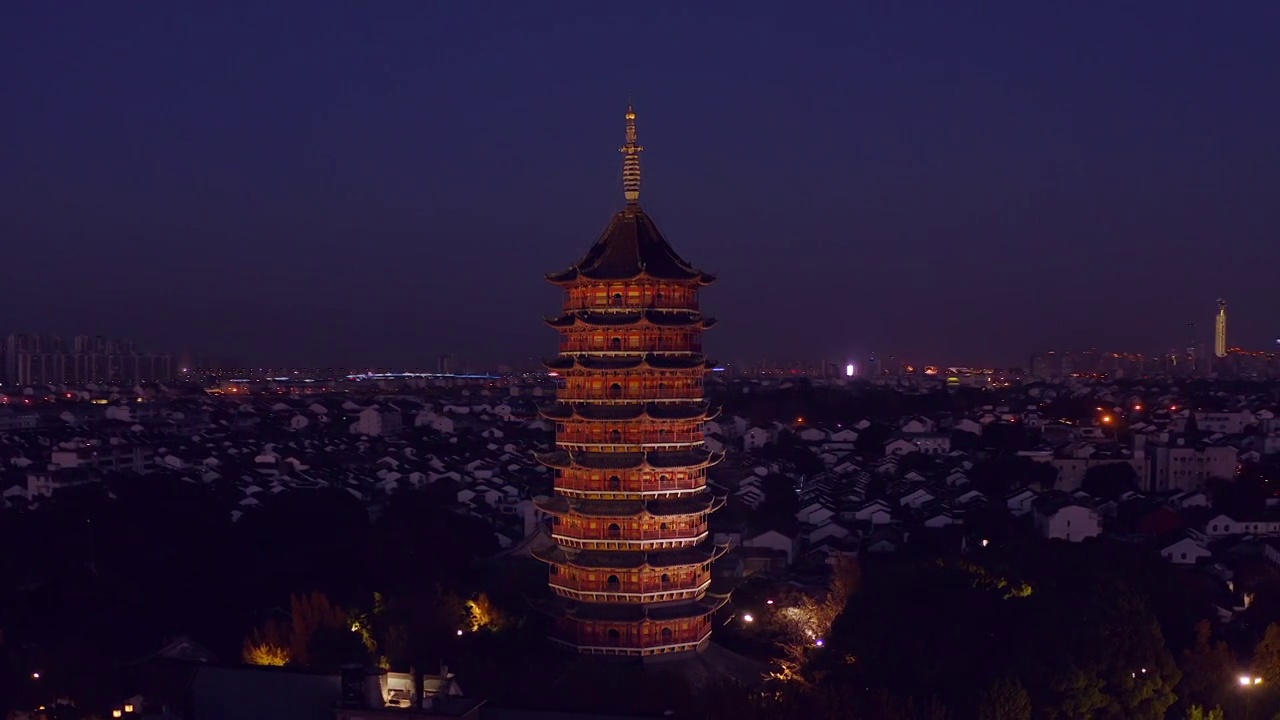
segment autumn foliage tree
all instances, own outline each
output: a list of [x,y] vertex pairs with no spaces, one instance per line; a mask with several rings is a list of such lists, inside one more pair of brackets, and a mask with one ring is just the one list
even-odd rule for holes
[[244,646],[243,658],[246,663],[264,665],[294,665],[312,668],[332,668],[345,663],[367,658],[367,650],[359,633],[355,631],[352,616],[322,593],[315,592],[308,594],[291,596],[289,617],[273,620],[251,633]]
[[780,656],[776,661],[777,669],[770,674],[773,679],[789,682],[807,682],[804,671],[809,658],[814,649],[823,645],[836,621],[848,605],[850,598],[857,592],[861,579],[861,568],[856,559],[839,558],[834,566],[828,592],[820,600],[808,595],[800,595],[795,607],[782,608],[779,612],[785,631],[778,645]]

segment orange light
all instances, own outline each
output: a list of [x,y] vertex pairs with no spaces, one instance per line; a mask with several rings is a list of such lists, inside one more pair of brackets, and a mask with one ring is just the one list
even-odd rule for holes
[[1139,404],[1134,406],[1134,411],[1142,411],[1143,407],[1143,406]]
[[1112,417],[1109,415],[1106,415],[1102,416],[1101,420],[1104,424],[1108,424],[1112,422]]

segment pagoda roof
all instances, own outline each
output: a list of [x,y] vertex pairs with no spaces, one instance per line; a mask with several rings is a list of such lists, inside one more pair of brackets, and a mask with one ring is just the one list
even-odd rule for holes
[[565,270],[547,275],[547,279],[554,284],[563,284],[583,280],[627,280],[644,276],[660,280],[694,282],[704,285],[714,282],[714,276],[695,268],[677,254],[648,215],[636,205],[630,205],[615,215],[600,237],[580,260]]
[[647,354],[642,356],[622,357],[563,356],[544,360],[544,366],[551,370],[563,371],[572,369],[603,370],[655,369],[661,370],[674,369],[697,369],[712,370],[716,365],[700,356],[668,356]]
[[631,569],[647,567],[657,569],[704,564],[718,559],[728,551],[728,545],[717,545],[709,542],[693,548],[647,552],[643,551],[614,551],[576,550],[557,547],[533,552],[533,556],[542,562],[588,569]]
[[666,312],[654,310],[641,310],[626,312],[601,312],[589,310],[581,310],[567,313],[558,317],[546,319],[546,324],[554,328],[564,328],[579,325],[595,327],[625,327],[644,323],[659,327],[699,327],[704,330],[709,329],[716,324],[715,318],[705,318],[697,311]]
[[708,492],[696,496],[670,499],[632,500],[602,500],[570,498],[559,495],[536,500],[535,504],[540,510],[555,515],[571,514],[601,518],[617,518],[649,516],[662,517],[699,514],[713,511],[723,505],[724,498]]
[[542,417],[553,420],[565,420],[573,418],[592,421],[605,421],[636,420],[644,418],[659,420],[707,420],[716,416],[719,411],[713,411],[706,405],[660,404],[601,405],[558,403],[544,407],[539,410]]
[[722,459],[722,455],[703,450],[657,451],[622,453],[571,452],[563,450],[557,450],[552,452],[536,454],[537,460],[548,467],[564,469],[576,466],[595,469],[633,469],[647,467],[655,469],[676,468],[693,468],[714,465]]

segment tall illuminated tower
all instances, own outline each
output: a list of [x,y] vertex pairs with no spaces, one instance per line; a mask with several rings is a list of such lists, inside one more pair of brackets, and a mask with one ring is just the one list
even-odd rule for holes
[[712,561],[726,551],[709,541],[708,516],[724,502],[707,487],[707,469],[721,458],[704,450],[702,423],[710,417],[702,382],[711,365],[702,353],[701,333],[715,323],[699,311],[699,291],[715,279],[680,258],[639,205],[641,174],[634,110],[627,107],[623,171],[625,205],[583,257],[568,269],[546,277],[563,290],[563,313],[547,323],[560,333],[559,356],[545,364],[560,379],[557,403],[541,411],[556,427],[556,449],[537,458],[554,471],[554,496],[537,504],[551,519],[555,548],[535,555],[549,566],[549,585],[555,597],[546,607],[553,617],[552,639],[581,653],[636,656],[652,656],[703,650],[710,640],[712,613],[727,601],[724,595],[710,594]]
[[1217,301],[1218,310],[1215,321],[1215,340],[1214,351],[1217,358],[1225,358],[1227,355],[1227,324],[1226,301],[1220,297]]

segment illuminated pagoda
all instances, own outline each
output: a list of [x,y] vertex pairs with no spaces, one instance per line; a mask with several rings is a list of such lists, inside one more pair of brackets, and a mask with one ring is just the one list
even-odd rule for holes
[[539,501],[538,507],[551,517],[554,548],[536,555],[549,566],[554,641],[583,653],[646,657],[703,650],[709,643],[712,615],[728,598],[711,592],[712,564],[727,548],[711,543],[707,517],[724,502],[707,487],[707,469],[722,458],[704,450],[703,422],[711,418],[702,383],[711,365],[702,353],[701,334],[715,322],[699,313],[699,290],[715,279],[679,257],[639,205],[640,168],[634,109],[627,107],[623,173],[625,204],[581,261],[547,279],[564,290],[563,314],[547,323],[560,333],[560,355],[545,364],[559,379],[558,402],[541,412],[556,425],[556,450],[537,458],[554,471],[555,496]]

